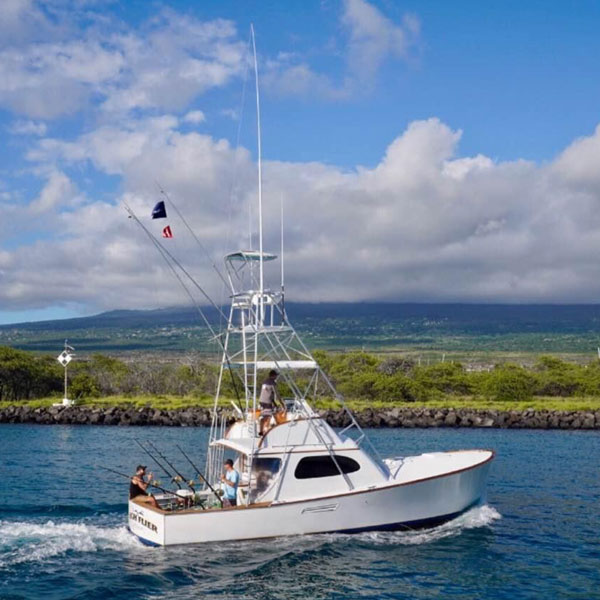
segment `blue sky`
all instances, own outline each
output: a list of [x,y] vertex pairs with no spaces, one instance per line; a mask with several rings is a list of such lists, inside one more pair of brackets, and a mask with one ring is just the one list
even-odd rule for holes
[[[540,161],[553,159],[573,138],[590,134],[598,123],[600,92],[600,35],[600,3],[593,1],[509,1],[494,3],[462,0],[457,2],[419,0],[371,2],[388,18],[399,24],[406,13],[417,17],[422,31],[407,63],[387,58],[380,67],[374,89],[341,102],[317,102],[310,98],[268,96],[264,98],[265,155],[282,160],[319,160],[349,167],[376,164],[384,148],[410,121],[436,116],[453,127],[464,130],[460,151],[469,154],[480,152],[502,160],[525,158]],[[341,47],[346,34],[338,23],[344,2],[316,1],[302,2],[168,2],[173,9],[205,19],[227,18],[236,23],[241,39],[247,39],[249,22],[254,22],[261,54],[272,58],[283,52],[296,52],[334,81],[343,79],[345,67]],[[147,17],[148,2],[129,2],[114,6],[115,13],[136,27]],[[235,137],[225,126],[221,134]],[[239,93],[239,86],[227,92]],[[326,125],[327,137],[321,134]]]
[[[267,202],[286,198],[286,233],[296,254],[288,261],[290,287],[298,300],[596,302],[600,289],[595,259],[600,243],[596,229],[600,186],[600,67],[599,2],[473,2],[362,0],[287,2],[158,2],[94,0],[5,0],[0,20],[0,216],[4,225],[0,238],[0,322],[81,315],[109,309],[163,306],[186,302],[162,270],[147,260],[149,249],[123,219],[123,199],[144,213],[158,199],[153,181],[158,179],[185,210],[215,256],[245,228],[245,216],[256,192],[253,89],[248,78],[245,107],[240,111],[250,23],[254,23],[258,43]],[[193,248],[183,234],[173,242],[202,278],[210,273],[190,256]],[[243,117],[239,150],[236,145],[240,113]]]

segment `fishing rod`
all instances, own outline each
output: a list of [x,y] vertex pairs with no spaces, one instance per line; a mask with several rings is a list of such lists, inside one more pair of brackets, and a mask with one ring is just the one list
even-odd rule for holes
[[139,447],[148,455],[171,480],[173,482],[177,485],[178,489],[182,489],[176,477],[171,474],[166,467],[159,462],[138,440],[134,440]]
[[[177,497],[177,498],[181,498],[177,493],[170,490],[164,488],[153,482],[148,482],[149,485],[163,492],[164,493],[173,495]],[[95,465],[96,467],[116,474],[131,480],[132,476],[125,474],[110,468],[99,465]]]
[[[204,296],[219,313],[224,319],[228,319],[221,310],[201,287],[169,251],[165,249],[149,230],[145,226],[126,202],[123,202],[126,209],[130,216],[143,230],[165,261],[168,267],[184,289],[212,335],[223,351],[230,375],[238,406],[243,414],[244,411],[241,403],[240,396],[231,365],[228,354],[226,353],[224,345],[221,339],[221,335],[217,335],[201,308],[197,303],[190,291],[173,265],[177,265],[187,277],[201,292]],[[169,262],[169,258],[173,263]]]
[[148,441],[149,444],[160,457],[172,468],[179,478],[179,480],[184,481],[189,489],[195,492],[193,484],[193,480],[188,482],[172,463],[165,457],[151,441]]
[[200,478],[204,481],[209,488],[214,494],[218,500],[223,509],[223,502],[220,496],[217,492],[204,476],[194,464],[189,457],[180,446],[176,444],[176,446],[188,461],[192,467],[197,473]]

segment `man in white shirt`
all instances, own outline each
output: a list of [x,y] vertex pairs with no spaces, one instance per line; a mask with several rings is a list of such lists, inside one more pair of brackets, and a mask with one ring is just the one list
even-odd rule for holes
[[267,433],[269,424],[274,412],[276,399],[278,398],[277,385],[278,372],[274,370],[270,370],[268,378],[262,384],[259,401],[261,413],[260,416],[260,435],[263,436]]

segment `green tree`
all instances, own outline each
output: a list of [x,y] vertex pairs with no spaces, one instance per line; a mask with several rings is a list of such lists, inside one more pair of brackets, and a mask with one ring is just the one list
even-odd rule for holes
[[77,399],[82,398],[96,398],[101,396],[100,388],[96,379],[88,373],[84,372],[79,372],[74,375],[69,387],[70,396]]
[[428,366],[416,367],[414,371],[414,379],[423,389],[433,392],[440,392],[443,394],[452,394],[465,395],[473,393],[473,383],[459,362],[444,362]]
[[37,357],[31,353],[5,346],[1,346],[0,351],[0,400],[13,401],[25,400],[44,395],[60,390],[62,383],[60,366],[50,357]]
[[536,387],[536,379],[534,375],[522,367],[512,364],[508,364],[498,365],[491,371],[482,375],[481,382],[481,391],[483,395],[494,400],[501,401],[523,401],[531,398]]

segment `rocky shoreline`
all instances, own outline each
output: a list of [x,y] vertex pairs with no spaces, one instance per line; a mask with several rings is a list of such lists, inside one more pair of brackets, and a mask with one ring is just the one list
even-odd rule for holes
[[[369,409],[356,413],[356,418],[361,427],[386,428],[414,428],[447,427],[544,429],[600,430],[600,411],[590,412],[542,411],[529,409],[522,411],[507,411],[410,407],[397,407],[384,410]],[[210,410],[200,407],[172,410],[161,410],[148,407],[142,408],[115,407],[101,408],[87,406],[35,408],[25,405],[0,408],[0,423],[136,426],[209,426],[211,421]],[[331,426],[343,427],[349,424],[349,416],[343,411],[320,411]]]

